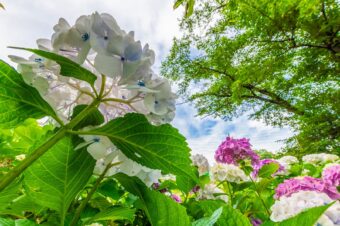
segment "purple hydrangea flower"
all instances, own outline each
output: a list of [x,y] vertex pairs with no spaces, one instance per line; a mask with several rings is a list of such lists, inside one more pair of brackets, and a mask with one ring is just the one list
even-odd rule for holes
[[173,194],[172,193],[171,198],[178,203],[181,203],[182,201],[182,199],[177,195]]
[[325,168],[322,173],[322,178],[326,184],[330,185],[331,186],[340,186],[340,164],[336,164],[338,165],[333,165]]
[[294,178],[286,180],[282,183],[278,185],[274,198],[278,199],[283,196],[287,196],[288,197],[292,194],[301,191],[316,191],[326,193],[330,198],[334,199],[338,199],[340,198],[340,194],[337,190],[335,186],[330,186],[323,181],[322,179],[306,176],[302,178]]
[[253,170],[252,175],[254,178],[257,177],[259,171],[263,166],[268,164],[271,163],[277,163],[279,166],[279,168],[272,176],[276,175],[278,172],[281,172],[285,170],[284,166],[282,165],[277,161],[273,159],[264,159],[257,162],[258,163],[253,164]]
[[253,226],[259,226],[263,223],[260,219],[256,218],[251,218],[251,222]]
[[249,143],[249,139],[244,138],[238,139],[234,139],[231,137],[227,137],[226,140],[221,143],[215,153],[215,159],[217,162],[231,164],[237,165],[238,161],[240,160],[247,159],[251,159],[252,163],[257,163],[255,162],[259,161],[259,157],[251,148],[251,144]]

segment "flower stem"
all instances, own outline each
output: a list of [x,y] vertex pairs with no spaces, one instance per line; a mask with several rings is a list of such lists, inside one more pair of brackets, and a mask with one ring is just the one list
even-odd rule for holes
[[251,177],[250,175],[249,177],[254,186],[255,190],[255,192],[259,198],[262,204],[266,210],[266,211],[268,215],[269,218],[271,214],[271,213],[269,209],[266,205],[259,192],[258,191],[256,184],[252,178]]
[[81,112],[65,126],[60,128],[53,136],[39,147],[31,154],[28,156],[14,168],[8,173],[1,178],[0,185],[0,192],[5,189],[8,185],[12,183],[15,179],[17,177],[27,168],[32,164],[45,153],[60,140],[65,136],[68,130],[73,128],[75,126],[80,122],[95,109],[100,102],[100,100],[95,100]]
[[98,188],[101,182],[104,178],[109,169],[115,165],[120,164],[120,162],[116,163],[110,164],[108,164],[100,176],[99,176],[94,185],[89,192],[86,197],[81,203],[76,210],[75,214],[70,224],[70,226],[72,226],[76,225],[81,213],[86,206],[87,204],[90,200],[95,192]]

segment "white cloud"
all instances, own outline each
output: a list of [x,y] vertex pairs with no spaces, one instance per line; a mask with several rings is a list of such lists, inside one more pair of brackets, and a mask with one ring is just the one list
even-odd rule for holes
[[[0,58],[8,62],[7,55],[14,54],[21,55],[21,56],[29,54],[6,48],[8,45],[24,47],[36,47],[35,40],[39,38],[50,38],[53,31],[53,27],[61,16],[73,24],[77,17],[84,14],[90,14],[95,11],[109,13],[114,16],[123,30],[134,30],[136,39],[140,39],[142,43],[149,43],[151,48],[155,50],[158,57],[154,70],[158,71],[162,59],[164,59],[172,44],[173,37],[181,35],[178,28],[178,19],[182,14],[182,10],[173,11],[172,7],[173,1],[169,0],[123,0],[60,0],[56,1],[36,0],[4,0],[0,1],[5,5],[7,11],[0,11],[0,25],[1,29],[0,42]],[[186,104],[180,107],[181,111],[177,116],[173,124],[188,138],[188,142],[194,153],[202,153],[208,156],[209,160],[212,161],[214,152],[220,143],[228,133],[228,127],[230,135],[237,137],[250,137],[252,145],[256,148],[265,148],[273,151],[278,150],[281,145],[276,143],[275,140],[282,139],[289,136],[292,133],[287,129],[279,129],[266,126],[261,122],[247,120],[245,116],[230,122],[225,122],[219,119],[204,118],[204,119],[194,117],[196,111]],[[217,124],[211,128],[210,132],[200,133],[197,137],[193,137],[189,127],[192,126],[196,129],[201,130],[207,120],[216,120]]]

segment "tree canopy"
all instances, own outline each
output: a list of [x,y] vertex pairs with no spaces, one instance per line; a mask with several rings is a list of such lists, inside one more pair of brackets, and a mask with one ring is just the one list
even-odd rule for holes
[[339,111],[340,103],[339,99],[340,21],[340,13],[338,1],[332,0],[304,0],[300,1],[292,0],[246,0],[212,1],[202,0],[196,2],[194,12],[190,17],[184,17],[181,22],[181,27],[184,33],[183,37],[175,39],[170,53],[162,66],[162,74],[178,82],[179,86],[179,92],[194,103],[200,115],[210,115],[227,119],[231,119],[245,113],[251,112],[250,117],[256,119],[262,119],[268,124],[276,126],[289,125],[296,131],[296,135],[288,140],[287,148],[301,154],[305,152],[319,152],[323,151],[336,152],[339,147]]

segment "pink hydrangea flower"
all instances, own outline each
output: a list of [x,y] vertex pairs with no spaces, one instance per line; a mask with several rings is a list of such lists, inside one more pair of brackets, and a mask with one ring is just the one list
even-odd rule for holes
[[178,203],[181,203],[182,201],[182,199],[177,195],[173,194],[172,193],[171,198]]
[[231,164],[237,165],[238,161],[240,160],[247,159],[251,159],[252,163],[256,163],[259,159],[259,157],[251,148],[251,146],[249,142],[249,139],[244,138],[238,139],[234,139],[231,137],[227,137],[226,140],[221,143],[215,153],[215,159],[217,162]]
[[279,166],[279,168],[272,176],[276,175],[276,173],[280,172],[285,170],[284,166],[282,165],[277,161],[273,159],[264,159],[257,162],[257,163],[253,165],[253,169],[252,176],[255,177],[257,176],[259,171],[263,166],[268,164],[271,163],[277,163]]
[[286,180],[282,183],[278,185],[276,189],[276,193],[274,197],[276,199],[278,199],[283,196],[287,196],[288,197],[294,193],[301,191],[316,191],[326,193],[330,198],[334,199],[338,199],[340,198],[340,194],[337,190],[335,186],[330,186],[323,181],[322,179],[306,176],[302,178],[294,178]]
[[340,164],[336,164],[338,165],[333,165],[325,168],[322,173],[322,178],[324,181],[326,183],[331,186],[340,186]]
[[256,218],[251,218],[251,224],[254,226],[259,226],[263,223],[260,219]]

